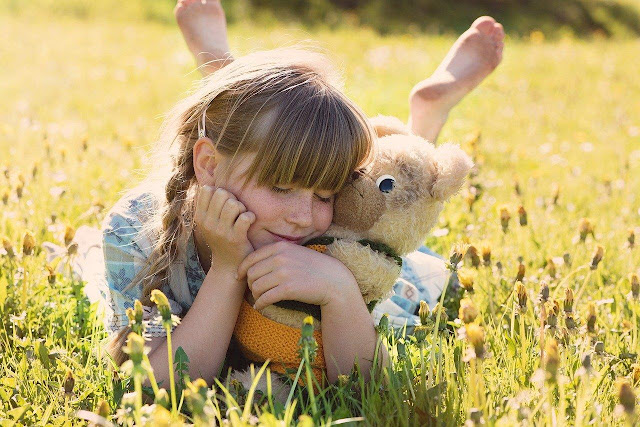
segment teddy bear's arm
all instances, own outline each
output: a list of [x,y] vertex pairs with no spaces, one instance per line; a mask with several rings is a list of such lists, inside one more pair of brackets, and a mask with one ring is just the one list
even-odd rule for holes
[[339,239],[327,246],[327,254],[341,261],[352,273],[357,282],[364,299],[365,303],[369,304],[371,301],[384,299],[388,296],[401,272],[401,267],[392,259],[380,253],[373,250],[369,247],[356,242],[343,239]]

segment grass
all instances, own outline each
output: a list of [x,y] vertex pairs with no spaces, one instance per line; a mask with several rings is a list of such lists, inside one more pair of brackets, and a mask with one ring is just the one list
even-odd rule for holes
[[[388,330],[381,333],[395,363],[385,382],[379,378],[366,385],[353,377],[316,394],[312,402],[302,388],[296,388],[291,407],[279,407],[232,388],[226,394],[218,383],[215,393],[192,383],[189,406],[200,402],[217,418],[249,423],[257,415],[264,424],[325,423],[364,417],[366,424],[416,425],[433,424],[458,425],[481,416],[489,424],[511,424],[526,418],[537,424],[621,424],[633,422],[632,415],[615,415],[619,388],[626,403],[638,377],[638,302],[628,298],[631,287],[627,276],[638,269],[640,249],[628,247],[629,229],[640,226],[640,150],[640,84],[632,71],[640,68],[637,40],[616,41],[596,39],[589,42],[567,39],[535,43],[509,38],[501,68],[455,109],[439,140],[459,142],[474,157],[479,168],[466,189],[447,206],[437,226],[440,237],[429,237],[427,244],[444,255],[459,241],[492,248],[490,266],[474,268],[467,257],[465,267],[473,276],[475,292],[467,295],[481,314],[462,340],[453,333],[429,331],[423,342]],[[4,41],[0,46],[3,68],[0,90],[0,232],[8,242],[0,257],[0,415],[1,424],[77,424],[77,410],[98,411],[101,401],[107,402],[109,418],[116,420],[116,409],[129,407],[122,394],[133,390],[135,383],[105,360],[100,344],[106,335],[79,283],[63,274],[50,275],[41,246],[44,241],[62,242],[66,226],[96,225],[123,190],[138,182],[149,168],[144,161],[165,112],[199,77],[176,28],[158,23],[108,20],[108,16],[84,20],[73,17],[0,13],[0,26]],[[413,84],[430,73],[453,40],[447,37],[405,36],[382,37],[369,30],[354,28],[306,31],[294,26],[263,28],[239,21],[229,29],[235,52],[278,46],[302,39],[316,39],[344,71],[346,91],[369,115],[380,113],[407,118],[407,93]],[[549,285],[550,301],[544,308],[548,324],[557,318],[557,327],[539,335],[543,308],[537,300],[543,280]],[[524,266],[524,307],[514,286],[520,263]],[[32,255],[23,255],[23,237],[28,230],[36,237]],[[579,240],[579,219],[589,217],[594,232]],[[589,267],[597,244],[605,249],[603,261],[593,270]],[[516,210],[521,205],[526,209],[528,224],[520,227]],[[501,226],[500,207],[511,213],[506,232]],[[468,193],[473,186],[481,195],[469,209]],[[590,355],[590,369],[580,369],[585,355]],[[569,309],[568,288],[576,300]],[[585,329],[593,313],[596,326]],[[615,386],[623,378],[632,386]],[[560,262],[567,253],[572,263]],[[227,408],[243,407],[242,414]]]

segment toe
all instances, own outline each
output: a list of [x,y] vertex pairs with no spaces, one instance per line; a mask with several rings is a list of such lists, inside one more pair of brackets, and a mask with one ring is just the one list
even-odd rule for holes
[[504,40],[505,34],[503,26],[499,23],[495,23],[493,31],[491,35],[492,39],[496,42],[501,42]]
[[482,33],[487,34],[491,34],[494,30],[494,26],[496,23],[495,19],[489,16],[481,16],[475,20],[471,26],[471,28],[475,28]]

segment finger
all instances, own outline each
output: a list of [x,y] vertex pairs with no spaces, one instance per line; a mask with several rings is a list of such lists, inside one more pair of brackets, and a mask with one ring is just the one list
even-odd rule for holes
[[255,300],[257,300],[265,293],[277,286],[280,282],[278,278],[275,274],[271,273],[257,279],[253,284],[253,285],[250,289]]
[[194,220],[196,224],[200,223],[203,221],[211,199],[214,193],[215,189],[214,187],[207,185],[203,185],[198,190],[198,194],[196,202],[196,207],[194,215]]
[[279,242],[264,246],[256,250],[248,255],[240,264],[238,268],[238,278],[241,279],[246,277],[247,271],[251,266],[276,254],[284,249],[283,243],[285,245],[287,244],[283,242]]
[[246,211],[246,209],[242,203],[232,199],[228,199],[223,206],[220,215],[220,223],[223,224],[229,228],[233,227],[238,217],[242,212]]
[[234,234],[241,236],[246,236],[249,228],[255,222],[256,218],[254,213],[249,211],[245,211],[239,215],[234,225]]
[[213,194],[206,213],[206,218],[210,219],[214,221],[218,221],[223,207],[227,200],[231,198],[235,200],[235,196],[229,192],[221,188],[217,188]]
[[247,278],[247,282],[250,289],[252,289],[253,283],[262,277],[266,276],[274,270],[274,266],[273,263],[269,262],[269,258],[268,258],[253,265],[248,269],[246,274]]
[[274,304],[277,302],[287,299],[284,294],[282,286],[277,286],[272,288],[264,293],[255,301],[254,305],[254,309],[259,311],[270,305]]

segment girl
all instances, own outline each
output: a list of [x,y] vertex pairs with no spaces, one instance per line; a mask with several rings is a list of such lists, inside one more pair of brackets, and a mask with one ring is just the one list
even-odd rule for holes
[[163,329],[154,320],[156,311],[149,298],[152,289],[161,289],[169,298],[173,314],[183,317],[172,333],[173,353],[180,345],[190,358],[189,376],[210,381],[220,373],[243,298],[258,309],[281,300],[296,300],[321,306],[323,322],[323,341],[328,380],[334,382],[339,374],[349,373],[357,361],[365,376],[370,370],[377,338],[372,321],[351,272],[337,260],[299,245],[325,232],[332,221],[333,197],[354,170],[365,164],[370,154],[373,132],[364,113],[338,90],[336,76],[321,55],[299,49],[253,53],[238,59],[205,79],[201,87],[171,110],[161,134],[155,173],[115,204],[103,223],[105,265],[110,297],[108,326],[114,335],[108,350],[120,364],[124,359],[121,349],[128,332],[125,310],[138,298],[143,303],[151,337],[149,358],[159,381],[170,377],[166,361],[167,347]]

